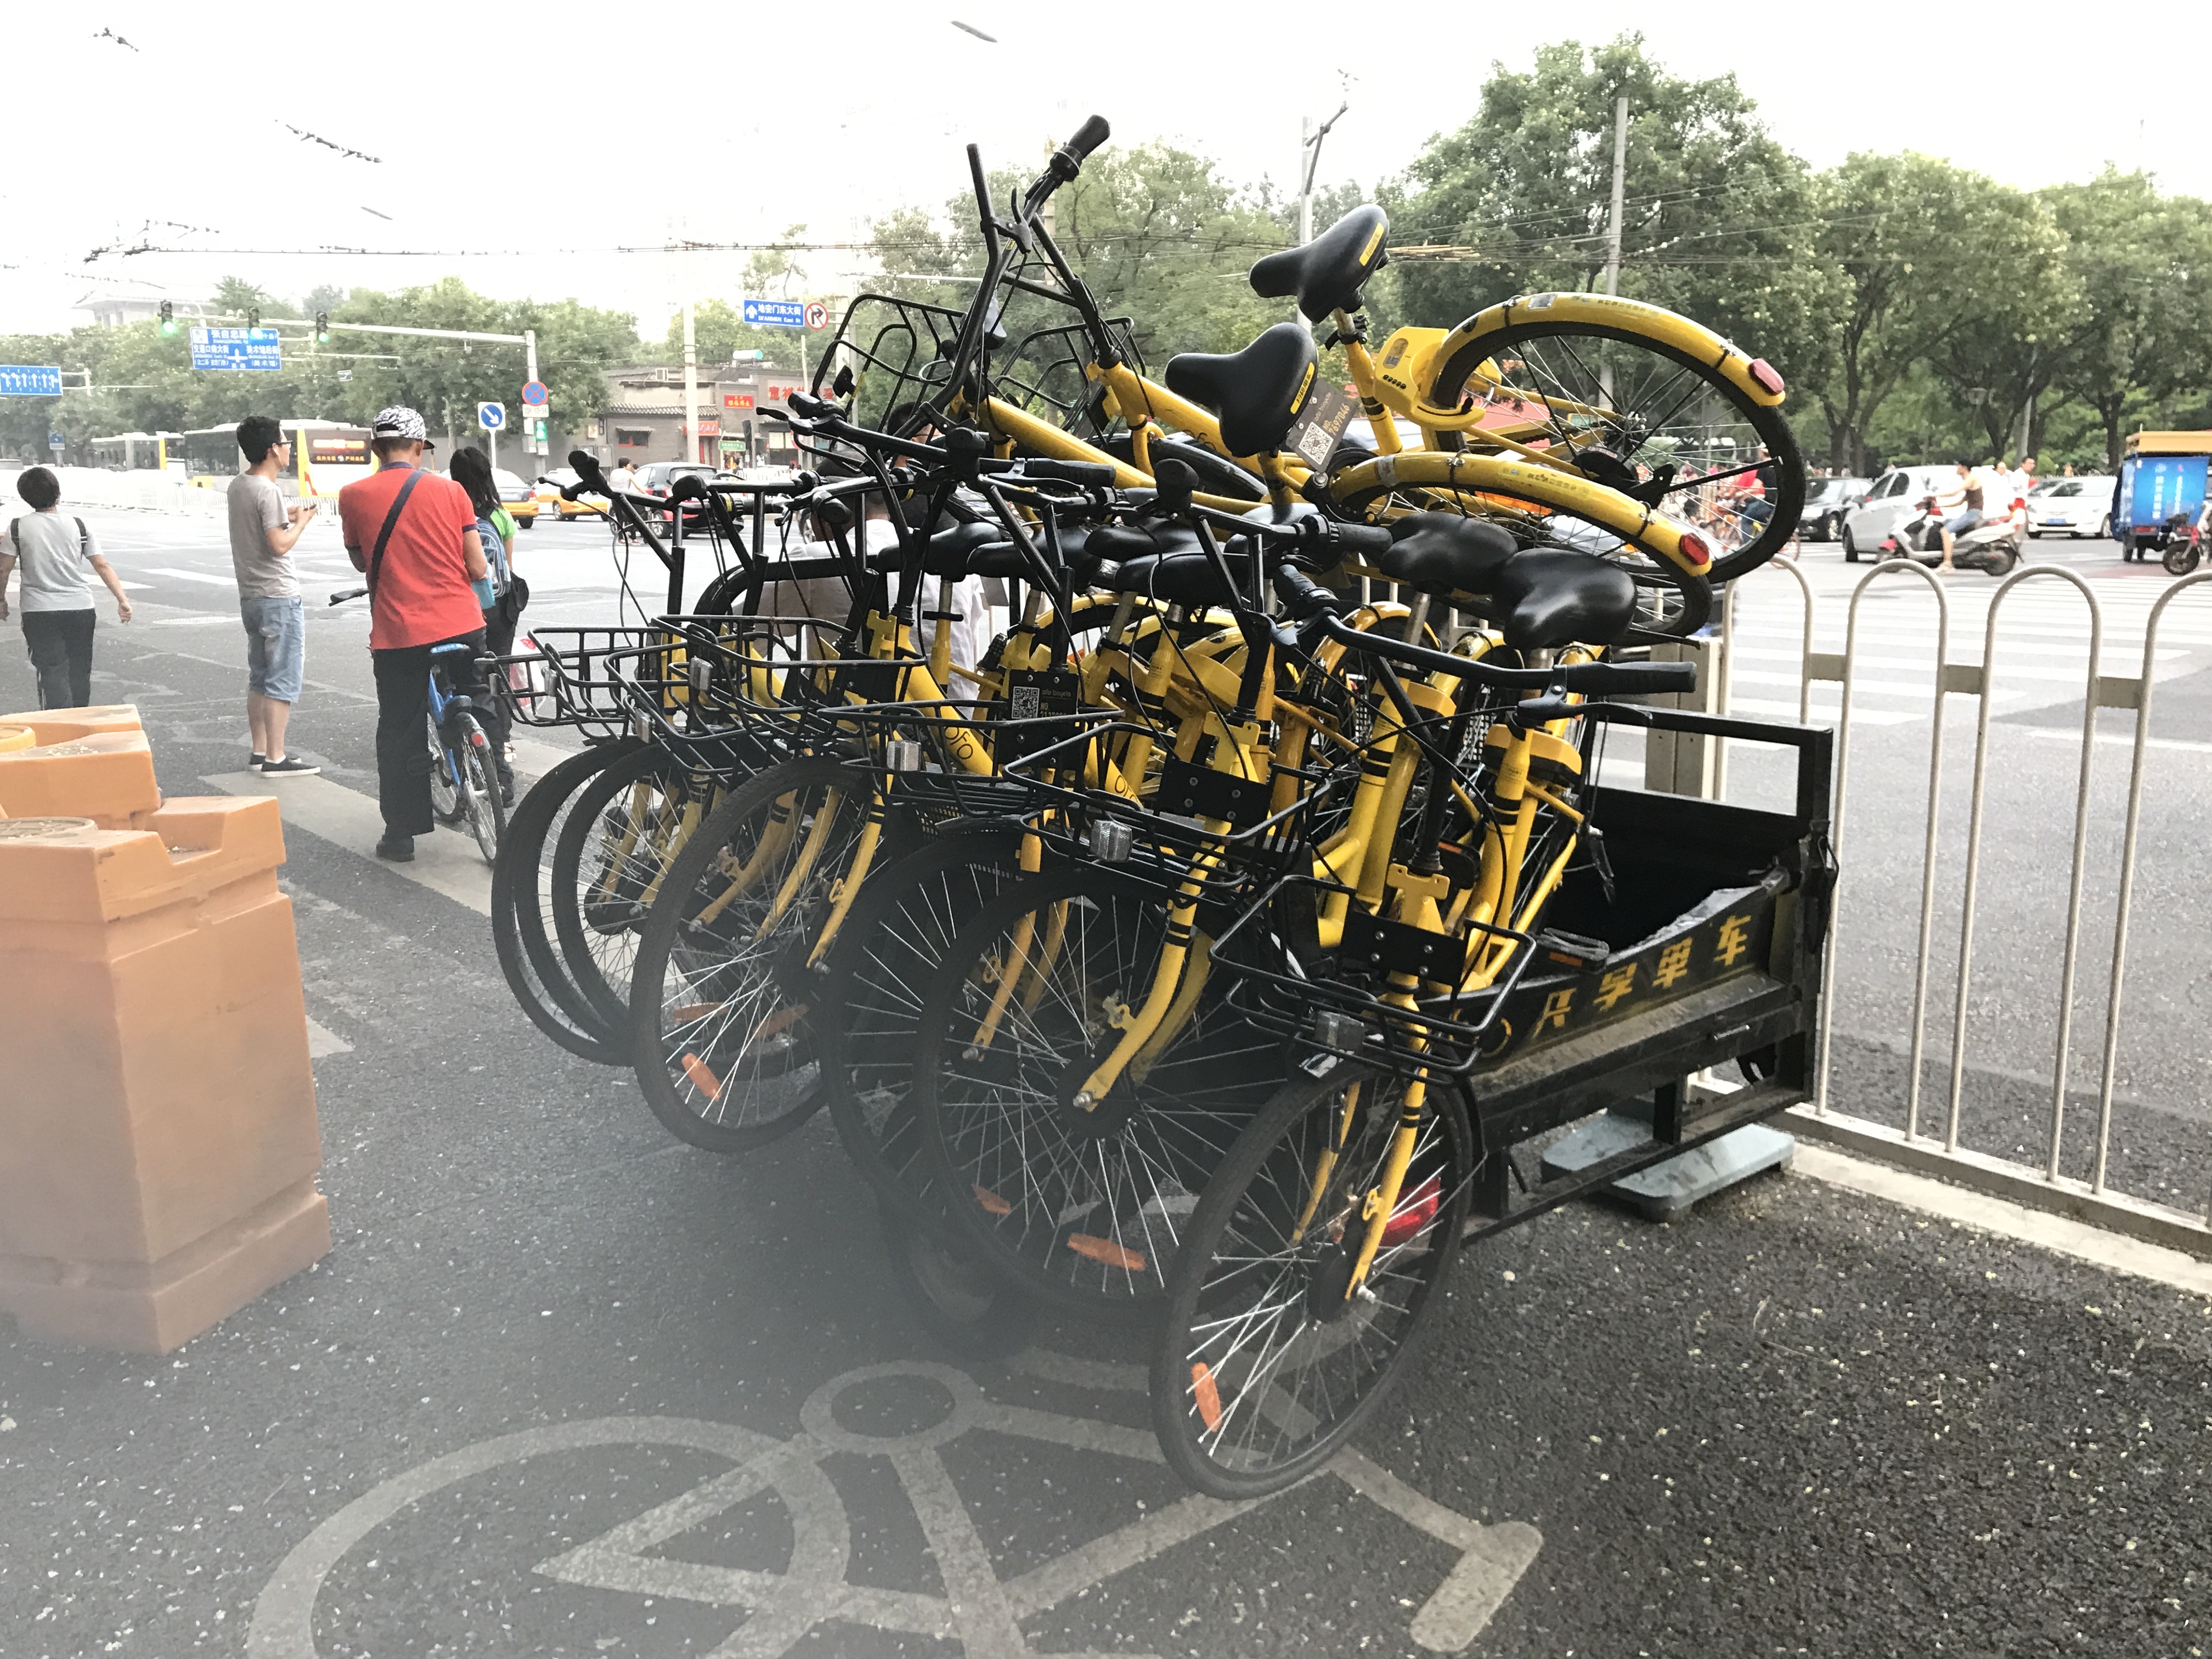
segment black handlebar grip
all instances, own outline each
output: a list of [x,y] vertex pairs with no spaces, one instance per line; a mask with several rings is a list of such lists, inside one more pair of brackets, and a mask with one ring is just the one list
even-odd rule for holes
[[1168,513],[1179,514],[1188,509],[1199,482],[1195,471],[1184,462],[1171,456],[1158,460],[1154,469],[1155,498],[1157,505]]
[[1565,690],[1596,695],[1658,694],[1695,691],[1698,666],[1693,662],[1605,663],[1576,665],[1557,671],[1559,682]]
[[1063,147],[1072,159],[1079,163],[1088,157],[1110,137],[1110,126],[1104,117],[1095,114],[1089,118]]
[[1112,488],[1118,477],[1117,469],[1111,464],[1032,458],[1019,462],[1020,470],[1030,477],[1053,480],[1085,487]]
[[600,476],[600,467],[598,459],[589,452],[579,449],[571,452],[568,459],[570,467],[587,481]]
[[672,504],[690,499],[705,499],[708,493],[705,481],[695,474],[684,474],[678,478],[668,492],[668,500]]
[[1330,526],[1326,539],[1328,544],[1347,553],[1366,556],[1387,552],[1394,544],[1393,532],[1389,526],[1359,524],[1336,523]]
[[1286,607],[1303,619],[1340,609],[1340,602],[1335,596],[1312,581],[1306,574],[1289,564],[1279,566],[1272,577],[1275,591]]
[[787,405],[794,415],[803,419],[814,420],[836,412],[832,404],[804,392],[793,391],[788,393],[786,399]]

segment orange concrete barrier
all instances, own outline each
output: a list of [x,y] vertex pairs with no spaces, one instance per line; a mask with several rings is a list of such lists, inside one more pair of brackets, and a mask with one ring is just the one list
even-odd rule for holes
[[144,829],[161,803],[149,744],[142,731],[118,730],[12,749],[0,745],[0,813],[10,817],[64,816],[89,817],[105,829]]
[[125,704],[0,714],[0,726],[18,726],[33,730],[37,744],[62,743],[106,732],[141,730],[139,714],[135,705]]
[[0,1008],[7,1011],[0,1067],[0,1304],[31,1335],[156,1352],[175,1348],[329,1250],[327,1206],[313,1183],[321,1155],[290,901],[276,886],[283,847],[276,802],[265,797],[173,800],[150,814],[144,830],[104,829],[82,814],[0,819]]

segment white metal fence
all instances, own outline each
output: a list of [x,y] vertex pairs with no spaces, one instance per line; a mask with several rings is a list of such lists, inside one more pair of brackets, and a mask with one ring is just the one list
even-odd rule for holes
[[[1828,956],[1816,1099],[1795,1115],[1796,1129],[1888,1161],[2161,1243],[2212,1257],[2212,1184],[2200,1164],[2180,1177],[2193,1190],[2176,1194],[2171,1169],[2136,1183],[2166,1192],[2122,1191],[2112,1158],[2121,1039],[2130,1015],[2125,990],[2162,623],[2177,597],[2212,580],[2211,571],[2172,583],[2149,608],[2138,673],[2114,676],[2102,672],[2107,619],[2096,592],[2076,571],[2055,564],[2027,564],[1996,586],[1989,601],[1980,663],[1952,659],[1952,599],[1933,572],[1905,560],[1875,565],[1850,592],[1842,652],[1815,650],[1817,598],[1803,571],[1785,557],[1768,568],[1794,580],[1803,605],[1798,716],[1810,717],[1815,685],[1833,682],[1841,692],[1834,811],[1841,878]],[[1991,720],[2008,671],[2051,681],[2049,660],[2022,665],[2032,647],[2006,637],[2007,604],[2027,584],[2056,584],[2079,598],[2086,657],[2081,665],[2080,747],[2067,776],[2072,795],[2070,853],[2049,1018],[2036,1032],[2051,1054],[2047,1090],[2026,1145],[2017,1121],[2007,1127],[2010,1147],[1976,1146],[1966,1111],[1986,838],[1990,829]],[[1855,876],[1855,848],[1869,854],[1882,815],[1850,817],[1860,672],[1863,605],[1878,584],[1901,582],[1923,587],[1936,608],[1935,650],[1928,684],[1926,798],[1917,827],[1919,872],[1901,1099],[1874,1099],[1856,1083],[1838,1089],[1833,1066],[1838,963],[1851,963],[1855,941],[1872,950],[1879,906],[1909,903],[1907,894]],[[2134,723],[2116,881],[2111,893],[2110,959],[2104,966],[2101,1046],[2086,1148],[2072,1078],[2081,1042],[2083,962],[2100,946],[2101,922],[2084,920],[2089,878],[2106,873],[2091,857],[2094,809],[2112,804],[2095,765],[2100,709],[2130,710]],[[1942,866],[1958,850],[1945,841],[1946,704],[1956,694],[1976,698],[1978,714],[1961,877],[1955,887]],[[1929,1099],[1928,1071],[1945,1057],[1931,1048],[1929,1008],[1949,976],[1948,1067]],[[1715,706],[1728,708],[1739,583],[1725,614]],[[2212,1144],[2206,1121],[2186,1112],[2204,1106],[2209,1088],[2167,1115],[2172,1136]],[[1707,793],[1726,790],[1727,756],[1717,752],[1706,763]],[[1939,950],[1938,916],[1955,912],[1956,953]],[[2027,828],[1998,814],[2000,836],[2021,836]],[[1902,827],[1909,814],[1899,805],[1887,821]],[[2019,1042],[2021,1011],[2013,1008],[2012,1042]]]

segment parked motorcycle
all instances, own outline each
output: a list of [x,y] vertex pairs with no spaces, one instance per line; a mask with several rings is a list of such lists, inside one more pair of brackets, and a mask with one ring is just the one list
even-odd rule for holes
[[[1952,561],[1955,569],[1984,572],[1994,578],[2008,575],[2019,562],[2026,542],[2026,514],[2018,505],[2012,513],[1955,538]],[[1940,566],[1942,557],[1942,528],[1943,522],[1932,496],[1921,499],[1918,515],[1881,542],[1880,552],[1882,558],[1907,557],[1929,568]]]

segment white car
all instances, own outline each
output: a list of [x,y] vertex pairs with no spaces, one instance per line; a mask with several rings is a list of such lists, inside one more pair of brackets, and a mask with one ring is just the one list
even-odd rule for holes
[[2028,499],[2029,536],[2060,535],[2106,538],[2111,535],[2110,512],[2115,480],[2110,477],[2053,478]]
[[1862,556],[1879,560],[1882,541],[1917,514],[1919,501],[1930,495],[1941,495],[1957,489],[1959,480],[1956,467],[1950,465],[1925,465],[1889,470],[1875,480],[1863,501],[1844,513],[1839,536],[1844,562],[1857,562]]

